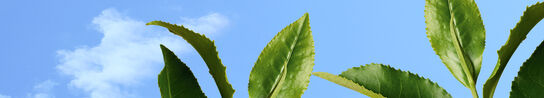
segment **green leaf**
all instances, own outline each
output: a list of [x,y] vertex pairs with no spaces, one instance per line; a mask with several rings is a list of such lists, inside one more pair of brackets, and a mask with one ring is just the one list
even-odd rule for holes
[[165,66],[158,76],[158,83],[160,90],[162,98],[206,98],[199,85],[191,70],[171,51],[167,48],[161,44],[160,46],[163,54]]
[[[380,64],[376,64],[372,63],[364,66],[356,67],[347,70],[341,73],[338,77],[334,77],[331,75],[320,73],[313,73],[317,76],[328,80],[348,88],[355,90],[368,96],[374,98],[388,97],[395,98],[451,98],[451,95],[442,88],[435,83],[429,80],[412,73],[395,69],[387,65]],[[356,84],[351,83],[349,82],[355,82]]]
[[538,3],[529,7],[528,7],[521,17],[520,22],[518,22],[516,26],[512,29],[509,37],[505,45],[502,46],[498,52],[499,58],[496,65],[494,70],[484,85],[483,92],[483,97],[486,98],[492,98],[494,94],[495,89],[501,76],[503,71],[511,57],[517,48],[520,44],[526,37],[530,30],[540,21],[544,18],[544,3]]
[[177,35],[182,37],[184,39],[195,48],[198,53],[199,53],[206,63],[210,73],[214,79],[217,86],[223,98],[232,98],[235,90],[233,89],[231,85],[228,81],[226,74],[226,67],[222,64],[215,47],[214,42],[209,39],[205,36],[194,32],[182,26],[175,25],[168,23],[160,21],[153,21],[146,24],[147,25],[156,25],[168,28],[169,31]]
[[313,40],[309,24],[308,12],[305,15],[279,32],[267,45],[259,56],[250,74],[248,91],[249,89],[249,96],[253,98],[262,98],[266,97],[271,98],[285,98],[300,97],[308,86],[309,80],[314,63],[314,51]]
[[485,44],[485,30],[478,8],[473,0],[426,0],[425,13],[427,35],[435,52],[457,80],[458,80],[465,86],[473,91],[473,95],[477,96],[475,88],[476,81],[481,67],[482,57]]
[[333,82],[337,84],[353,90],[368,96],[372,98],[386,98],[380,94],[376,93],[365,88],[365,87],[343,77],[339,76],[324,72],[314,72],[313,75],[327,80]]
[[544,88],[544,40],[537,48],[527,61],[523,63],[517,76],[512,83],[512,85],[510,95],[511,98],[543,98],[544,96],[544,92],[543,94]]

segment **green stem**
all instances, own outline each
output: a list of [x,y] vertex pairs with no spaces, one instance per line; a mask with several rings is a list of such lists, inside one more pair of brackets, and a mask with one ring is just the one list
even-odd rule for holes
[[478,98],[478,94],[476,89],[477,88],[474,87],[470,88],[473,96],[473,98]]

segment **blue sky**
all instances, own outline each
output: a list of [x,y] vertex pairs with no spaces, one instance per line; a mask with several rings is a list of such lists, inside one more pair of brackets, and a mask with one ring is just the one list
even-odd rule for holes
[[[286,0],[264,1],[243,0],[233,1],[221,0],[217,1],[207,0],[190,1],[168,0],[147,1],[143,0],[100,0],[86,1],[52,0],[43,1],[35,0],[13,0],[0,3],[1,20],[0,29],[0,98],[160,98],[156,77],[163,66],[159,45],[163,43],[174,51],[193,71],[206,95],[211,98],[219,98],[219,93],[205,64],[193,48],[180,38],[167,32],[165,28],[143,25],[147,22],[154,20],[161,20],[185,25],[194,30],[205,34],[215,41],[222,61],[227,67],[227,76],[236,91],[234,97],[248,98],[247,87],[250,71],[260,52],[272,37],[283,28],[300,17],[307,11],[310,15],[310,20],[315,42],[315,61],[314,72],[326,72],[338,74],[352,67],[372,63],[389,64],[396,68],[412,72],[436,82],[455,97],[466,98],[471,96],[470,91],[455,79],[434,53],[425,34],[424,9],[424,0],[404,0],[400,1],[382,0],[348,1],[300,1]],[[481,96],[482,85],[489,76],[497,60],[496,50],[505,43],[510,30],[518,21],[526,7],[538,1],[532,0],[512,1],[504,0],[492,1],[476,0],[486,28],[486,47],[484,53],[482,68],[477,84],[477,89]],[[527,38],[520,46],[510,61],[499,83],[495,96],[499,98],[506,98],[509,94],[511,81],[516,76],[520,66],[544,38],[544,25],[538,24],[529,34]],[[312,75],[308,88],[302,97],[308,98],[321,97],[326,98],[330,97],[343,98],[366,96]]]

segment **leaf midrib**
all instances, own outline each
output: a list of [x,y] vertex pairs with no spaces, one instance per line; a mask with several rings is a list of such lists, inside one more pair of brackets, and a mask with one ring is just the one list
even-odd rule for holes
[[269,98],[275,98],[276,94],[278,93],[277,90],[277,89],[281,87],[280,83],[281,84],[282,84],[285,78],[285,76],[287,72],[287,65],[288,65],[290,61],[293,56],[291,56],[294,51],[296,47],[294,47],[298,44],[298,40],[300,36],[301,35],[304,28],[307,21],[307,16],[306,16],[302,24],[299,25],[299,29],[300,28],[297,32],[298,33],[293,42],[291,46],[290,45],[291,52],[290,50],[287,56],[288,57],[284,64],[281,72],[283,73],[280,75],[280,79],[276,82],[275,83],[271,92],[268,97]]
[[[166,76],[168,83],[168,89],[169,95],[168,93],[169,97],[170,98],[172,98],[172,88],[170,76],[169,74],[171,73],[167,70],[170,68],[166,68]],[[167,64],[166,66],[168,66]]]
[[467,60],[471,60],[470,59],[465,53],[463,50],[463,46],[462,46],[458,35],[458,31],[456,27],[456,22],[454,16],[453,9],[450,0],[448,0],[448,7],[450,15],[450,32],[451,36],[454,41],[451,42],[453,43],[456,50],[457,54],[459,58],[458,58],[461,62],[463,70],[467,79],[469,88],[473,89],[475,87],[474,84],[475,84],[473,79],[472,72],[475,72],[473,71],[469,71],[474,69],[473,68],[468,68],[470,64],[471,65],[473,66],[471,62],[467,62]]

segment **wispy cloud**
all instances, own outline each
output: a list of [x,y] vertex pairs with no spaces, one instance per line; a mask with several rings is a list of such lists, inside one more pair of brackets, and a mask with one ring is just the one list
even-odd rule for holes
[[[149,93],[147,92],[136,92],[130,89],[137,86],[146,80],[155,80],[157,74],[163,66],[161,53],[159,48],[159,44],[164,44],[177,53],[182,53],[188,48],[185,42],[180,38],[169,33],[164,29],[156,30],[150,28],[150,26],[145,26],[145,22],[132,19],[120,13],[114,9],[106,9],[98,16],[93,19],[93,24],[97,26],[98,31],[104,35],[100,43],[95,46],[85,46],[70,50],[59,50],[58,54],[60,57],[60,64],[56,66],[60,72],[74,78],[67,84],[75,88],[80,89],[86,93],[92,98],[129,98],[138,97],[138,93]],[[189,27],[197,31],[210,32],[216,32],[228,24],[228,20],[223,16],[213,12],[212,14],[195,19],[185,18],[183,23],[187,23]]]
[[51,95],[51,91],[56,85],[57,87],[58,83],[51,80],[47,80],[45,81],[40,83],[34,86],[33,90],[37,93],[31,94],[26,95],[30,98],[55,98],[55,97],[52,93]]
[[0,94],[0,98],[11,98],[11,96],[4,95]]
[[224,16],[218,13],[211,13],[211,14],[197,18],[192,18],[182,17],[183,22],[180,24],[182,24],[186,27],[200,33],[205,34],[215,33],[227,26],[229,24],[229,20]]

